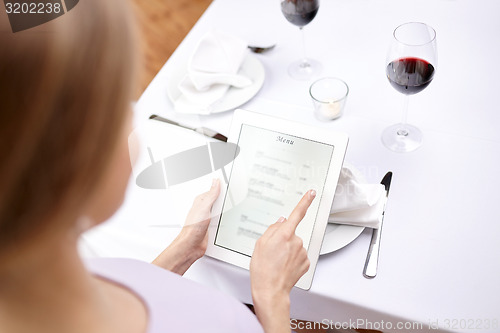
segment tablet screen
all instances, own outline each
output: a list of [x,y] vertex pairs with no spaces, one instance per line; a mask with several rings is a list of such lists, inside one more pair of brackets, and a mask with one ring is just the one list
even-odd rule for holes
[[323,143],[242,123],[237,144],[240,149],[239,154],[233,163],[228,189],[225,196],[222,213],[217,228],[214,244],[232,251],[251,256],[257,239],[264,233],[268,226],[277,221],[280,216],[288,216],[304,194],[310,189],[316,189],[317,195],[305,217],[298,227],[296,233],[303,241],[304,247],[308,249],[325,183],[328,173],[334,149],[333,145]]

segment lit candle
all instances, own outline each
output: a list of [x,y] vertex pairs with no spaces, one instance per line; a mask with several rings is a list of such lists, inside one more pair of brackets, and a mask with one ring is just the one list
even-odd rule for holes
[[349,89],[346,83],[340,79],[334,78],[323,78],[313,83],[310,87],[309,92],[314,105],[314,113],[316,118],[322,121],[327,121],[337,119],[342,115]]
[[340,117],[341,110],[340,103],[335,101],[328,101],[330,102],[323,103],[321,104],[320,111],[325,118],[333,119],[338,117],[339,115]]

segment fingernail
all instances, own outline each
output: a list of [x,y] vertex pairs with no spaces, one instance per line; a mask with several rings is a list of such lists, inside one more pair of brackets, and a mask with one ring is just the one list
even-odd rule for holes
[[282,216],[278,218],[280,219],[277,220],[277,222],[281,223],[285,221],[285,217]]
[[212,188],[215,187],[218,181],[218,179],[214,178],[212,182]]
[[316,195],[316,191],[314,190],[310,190],[310,195],[313,199]]

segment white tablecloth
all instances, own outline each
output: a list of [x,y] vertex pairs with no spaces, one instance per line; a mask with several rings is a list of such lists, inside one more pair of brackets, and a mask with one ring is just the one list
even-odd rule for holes
[[[278,43],[273,51],[257,56],[266,68],[266,79],[262,89],[244,108],[348,133],[350,140],[346,159],[360,169],[369,181],[378,183],[388,169],[394,173],[382,237],[379,270],[376,279],[368,280],[361,275],[369,244],[371,231],[366,230],[352,243],[339,251],[320,257],[311,291],[292,290],[292,317],[320,321],[324,320],[361,327],[369,325],[387,332],[399,331],[401,321],[407,328],[414,322],[421,323],[408,331],[417,332],[435,332],[437,327],[444,331],[461,332],[500,332],[500,220],[498,216],[500,181],[500,115],[498,104],[500,68],[496,63],[500,56],[500,1],[444,0],[403,1],[399,0],[324,0],[314,21],[305,28],[308,54],[323,63],[324,70],[321,76],[337,76],[349,83],[350,91],[344,116],[337,121],[325,123],[314,120],[308,89],[311,81],[294,81],[286,75],[287,64],[301,56],[299,31],[281,16],[278,1],[260,0],[215,0],[149,86],[137,104],[136,121],[141,124],[153,113],[192,124],[201,124],[227,134],[232,112],[200,117],[176,115],[166,93],[169,75],[186,60],[204,33],[213,28],[218,28],[235,34],[255,44]],[[124,206],[108,223],[86,234],[82,245],[85,255],[120,256],[151,260],[176,236],[195,195],[209,187],[211,177],[205,177],[164,191],[144,190],[131,183]],[[406,154],[394,153],[384,148],[379,137],[384,128],[399,121],[401,116],[402,98],[385,79],[385,55],[394,27],[408,21],[424,21],[437,30],[439,60],[435,78],[426,90],[410,98],[409,121],[424,132],[424,145],[416,151]],[[251,302],[248,271],[204,257],[186,273],[187,277],[225,291],[246,302]]]

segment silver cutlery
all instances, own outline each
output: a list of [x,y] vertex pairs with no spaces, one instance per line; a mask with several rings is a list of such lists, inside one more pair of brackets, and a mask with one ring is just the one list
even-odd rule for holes
[[257,53],[259,54],[264,53],[273,49],[276,45],[276,44],[265,47],[261,46],[255,46],[249,45],[248,47],[252,52]]
[[206,136],[212,138],[216,139],[220,141],[227,142],[227,137],[211,129],[204,127],[193,127],[181,124],[172,120],[153,114],[148,118],[151,119],[156,120],[164,122],[191,130]]
[[378,229],[373,229],[372,236],[366,260],[363,273],[364,277],[369,278],[374,278],[377,274],[378,262],[381,236],[383,221],[385,215],[385,211],[391,183],[392,177],[392,172],[387,172],[380,183],[385,186],[385,199],[383,211],[380,217],[380,225]]

